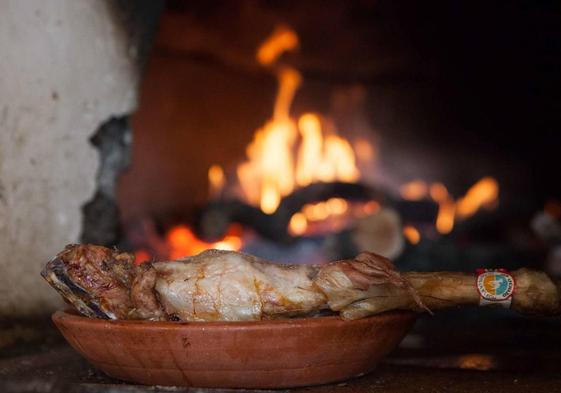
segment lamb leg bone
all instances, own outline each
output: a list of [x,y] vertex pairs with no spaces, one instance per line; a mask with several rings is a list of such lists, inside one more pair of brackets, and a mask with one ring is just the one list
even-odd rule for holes
[[[439,272],[425,273],[411,272],[402,274],[408,280],[419,295],[422,301],[429,309],[433,310],[456,306],[473,305],[479,305],[480,297],[476,287],[476,275],[467,273]],[[524,314],[555,315],[561,313],[561,285],[555,283],[543,272],[523,268],[512,272],[515,282],[515,288],[512,300],[511,309]],[[346,319],[356,319],[386,311],[398,309],[418,311],[423,311],[406,290],[399,288],[392,288],[382,296],[373,296],[348,305],[341,310],[341,316]]]

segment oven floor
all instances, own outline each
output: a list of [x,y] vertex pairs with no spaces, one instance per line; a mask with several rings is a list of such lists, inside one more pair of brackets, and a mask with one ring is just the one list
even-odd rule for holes
[[[383,392],[390,393],[419,391],[426,392],[491,392],[495,393],[504,392],[512,393],[517,392],[561,392],[561,371],[531,372],[479,371],[403,366],[384,363],[372,374],[337,384],[312,387],[294,390],[308,393],[369,392]],[[126,384],[108,377],[93,368],[68,346],[64,345],[59,347],[51,348],[47,352],[27,355],[2,360],[0,364],[1,392],[73,392],[95,393],[99,392],[126,393],[165,391],[180,392],[222,392],[228,389],[155,388],[155,387]]]
[[[495,313],[478,312],[475,319],[464,312],[458,313],[450,312],[431,317],[420,317],[413,331],[404,341],[399,349],[382,363],[374,373],[342,383],[297,389],[291,391],[306,393],[381,392],[479,392],[507,393],[524,392],[561,392],[561,335],[561,319],[494,318]],[[59,392],[86,393],[109,392],[114,393],[159,392],[224,392],[228,389],[169,388],[126,384],[108,377],[93,368],[65,343],[49,320],[36,321],[0,322],[0,392]]]

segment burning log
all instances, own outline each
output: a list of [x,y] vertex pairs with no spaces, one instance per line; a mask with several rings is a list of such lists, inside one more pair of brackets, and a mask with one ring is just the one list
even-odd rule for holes
[[153,260],[168,260],[196,254],[210,248],[233,250],[241,250],[273,260],[297,263],[321,263],[327,260],[337,260],[347,258],[363,250],[370,250],[391,258],[397,257],[403,250],[404,242],[400,217],[393,209],[383,208],[373,214],[359,218],[352,227],[314,236],[309,235],[296,237],[289,245],[251,236],[245,237],[232,226],[227,235],[214,242],[206,242],[197,237],[187,225],[174,225],[162,235],[154,221],[147,219],[136,222],[129,226],[127,241],[121,244],[121,249],[134,250],[138,262]]
[[360,218],[349,228],[324,234],[300,236],[294,238],[293,242],[289,244],[281,244],[259,238],[250,240],[243,245],[243,251],[272,260],[298,264],[321,263],[330,260],[339,260],[348,258],[361,252],[367,250],[392,258],[398,257],[403,251],[405,244],[400,217],[394,209],[382,208],[376,212]]
[[200,210],[195,220],[195,230],[202,239],[217,239],[223,237],[230,223],[238,223],[253,229],[263,237],[282,243],[289,243],[295,239],[288,230],[290,220],[294,214],[302,210],[305,205],[327,200],[331,198],[342,198],[351,202],[360,202],[377,201],[396,210],[404,221],[413,221],[434,222],[438,209],[437,204],[429,200],[417,201],[398,200],[381,191],[365,184],[357,183],[333,182],[329,183],[314,183],[296,190],[289,195],[283,198],[275,212],[267,215],[258,208],[236,199],[221,200],[210,202]]

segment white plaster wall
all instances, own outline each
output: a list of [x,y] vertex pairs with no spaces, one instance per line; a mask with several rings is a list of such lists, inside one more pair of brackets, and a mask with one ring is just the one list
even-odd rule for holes
[[98,158],[88,139],[101,123],[112,116],[131,112],[136,103],[137,74],[133,50],[128,47],[127,39],[112,13],[108,0],[1,0],[0,5],[0,315],[27,315],[47,312],[61,304],[58,296],[40,277],[39,272],[46,261],[67,244],[77,241],[81,230],[81,206],[93,196]]

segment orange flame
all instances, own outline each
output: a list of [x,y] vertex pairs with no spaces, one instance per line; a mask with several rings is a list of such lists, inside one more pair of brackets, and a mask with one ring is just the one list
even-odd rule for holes
[[[278,122],[287,121],[294,122],[290,118],[290,108],[295,94],[301,83],[301,76],[299,72],[291,68],[286,67],[280,69],[277,74],[277,77],[279,85],[277,96],[274,106],[273,121]],[[294,132],[294,136],[296,136],[296,132]]]
[[149,252],[143,249],[139,249],[134,251],[135,259],[135,264],[139,265],[150,260],[151,256]]
[[454,226],[456,211],[456,204],[445,186],[441,183],[432,183],[429,189],[429,195],[439,206],[438,212],[435,224],[437,231],[442,234],[447,234],[451,232]]
[[[353,145],[326,126],[327,120],[314,113],[308,113],[299,117],[297,121],[290,114],[293,99],[301,83],[301,74],[296,70],[286,66],[272,67],[278,80],[278,90],[274,105],[272,117],[256,132],[246,151],[247,160],[236,167],[236,174],[244,199],[269,215],[276,211],[283,197],[291,193],[296,187],[304,187],[314,182],[331,182],[335,181],[354,182],[361,178],[356,159],[366,162],[374,160],[377,151],[366,139],[355,139]],[[401,186],[400,193],[404,199],[418,201],[429,197],[437,203],[439,207],[435,225],[438,232],[445,234],[453,230],[455,221],[472,216],[479,208],[492,206],[498,199],[498,184],[494,178],[486,177],[471,187],[465,195],[456,202],[442,183],[429,184],[422,180],[415,180]],[[302,210],[291,217],[289,230],[292,235],[303,235],[317,222],[339,215],[344,215],[349,209],[346,201],[335,198],[328,201],[304,206]],[[299,46],[298,35],[288,27],[279,26],[257,50],[256,57],[262,66],[274,66],[284,52],[293,50]],[[226,182],[221,166],[213,165],[208,172],[211,197],[219,196]],[[358,216],[372,214],[380,207],[378,202],[373,201],[353,210]],[[403,233],[413,244],[421,239],[417,229],[406,227]],[[326,127],[331,132],[325,132]]]
[[354,141],[353,145],[356,155],[362,162],[372,162],[376,157],[376,151],[373,145],[369,141],[364,138],[358,138]]
[[370,215],[378,212],[381,208],[380,204],[376,201],[368,201],[362,208],[362,214],[365,215]]
[[447,234],[451,232],[454,226],[456,209],[456,205],[453,200],[447,198],[446,200],[439,202],[439,209],[435,224],[437,229],[439,233],[443,234]]
[[208,173],[209,185],[209,194],[211,198],[215,198],[220,195],[224,187],[225,183],[225,177],[223,169],[218,165],[212,165],[209,169]]
[[[350,208],[349,202],[341,198],[331,198],[326,201],[311,204],[307,204],[298,212],[293,215],[289,223],[289,232],[293,235],[301,235],[318,230],[318,224],[321,229],[325,229],[334,230],[343,228],[347,223],[350,216],[358,216]],[[360,206],[362,210],[361,213],[367,214],[366,210],[370,209],[370,201]]]
[[490,206],[498,200],[499,189],[498,182],[494,179],[490,177],[484,177],[471,187],[463,198],[459,199],[457,209],[457,213],[460,218],[466,218],[471,216],[477,212],[482,206]]
[[497,181],[490,177],[484,177],[471,187],[467,192],[465,196],[461,198],[456,202],[449,194],[445,186],[440,183],[432,183],[429,193],[432,199],[440,205],[436,222],[437,231],[443,234],[450,233],[454,226],[454,222],[459,219],[464,219],[474,215],[482,206],[492,206],[498,202],[499,187]]
[[415,180],[405,184],[400,187],[400,193],[402,197],[407,200],[416,201],[420,200],[426,197],[428,189],[426,182],[419,180]]
[[432,183],[429,188],[426,182],[419,180],[412,181],[401,186],[400,191],[401,196],[405,199],[415,201],[421,200],[429,196],[433,200],[438,203],[439,207],[435,225],[438,232],[442,234],[446,234],[451,232],[454,226],[455,220],[468,218],[477,212],[482,206],[493,206],[498,200],[499,187],[497,181],[490,177],[484,177],[471,187],[467,192],[465,196],[461,198],[456,202],[442,183]]
[[[337,181],[353,182],[359,179],[360,175],[356,162],[354,150],[349,142],[335,133],[324,135],[321,118],[316,114],[310,113],[300,117],[297,123],[290,115],[290,110],[294,96],[301,82],[301,76],[295,69],[288,67],[280,67],[275,70],[278,81],[278,89],[272,117],[263,127],[257,130],[246,152],[247,160],[239,165],[236,172],[239,184],[246,200],[268,214],[274,214],[283,196],[290,194],[296,187],[302,187],[318,181],[326,182]],[[279,27],[261,46],[257,52],[257,58],[262,65],[272,65],[284,51],[292,50],[298,46],[298,38],[293,31],[285,27]],[[366,146],[367,141],[362,141],[361,148],[368,155],[373,156],[373,148]],[[216,179],[211,179],[209,171],[209,182],[214,193]],[[296,219],[297,225],[302,228],[302,220]]]
[[301,116],[298,122],[299,129],[302,137],[302,142],[299,150],[296,171],[296,181],[298,185],[302,187],[316,181],[329,182],[337,180],[348,182],[352,182],[358,180],[360,174],[356,166],[354,152],[348,141],[336,135],[329,135],[324,138],[322,131],[320,119],[318,115],[314,114],[306,114]]
[[447,188],[441,183],[433,183],[430,187],[429,193],[432,199],[436,202],[444,202],[450,198]]
[[207,249],[240,250],[242,246],[242,241],[240,237],[232,232],[232,229],[229,230],[227,235],[220,241],[209,243],[203,241],[197,238],[191,230],[191,229],[184,225],[178,225],[171,228],[166,235],[166,241],[170,248],[169,257],[171,259],[178,259],[183,257],[197,254]]
[[298,166],[296,170],[296,181],[299,186],[303,186],[309,184],[314,180],[316,171],[318,164],[321,160],[322,154],[322,147],[323,139],[319,117],[313,114],[305,114],[299,118],[298,124],[302,139],[298,155]]
[[256,57],[259,63],[263,65],[270,65],[274,63],[283,52],[293,50],[299,46],[299,40],[297,34],[292,30],[285,26],[278,26],[272,34],[266,41],[262,43],[257,52]]
[[409,225],[405,225],[403,228],[403,234],[411,244],[417,244],[420,242],[421,236],[419,231],[413,226]]

